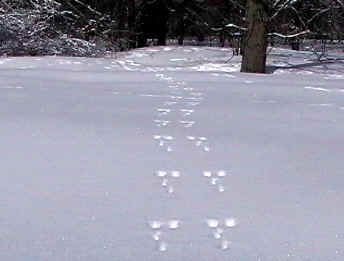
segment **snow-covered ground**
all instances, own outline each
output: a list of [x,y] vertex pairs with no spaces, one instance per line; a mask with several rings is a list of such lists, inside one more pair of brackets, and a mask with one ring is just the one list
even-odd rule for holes
[[7,261],[103,261],[107,260],[134,261],[176,260],[221,261],[227,260],[246,261],[323,261],[344,260],[344,174],[344,61],[340,59],[319,65],[309,53],[273,49],[269,56],[269,70],[274,73],[265,75],[239,73],[240,65],[238,57],[231,58],[229,49],[188,47],[155,47],[136,50],[116,57],[101,59],[51,57],[0,58],[0,178],[0,261]]

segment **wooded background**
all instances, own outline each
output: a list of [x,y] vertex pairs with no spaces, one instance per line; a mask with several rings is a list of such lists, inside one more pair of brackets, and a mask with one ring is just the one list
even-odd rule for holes
[[120,51],[141,47],[153,44],[164,45],[169,42],[181,45],[188,43],[206,44],[214,43],[218,46],[230,46],[238,49],[240,46],[243,59],[242,71],[265,72],[266,46],[276,43],[276,39],[289,44],[294,49],[299,49],[298,40],[303,39],[315,39],[335,41],[341,41],[344,37],[344,5],[343,0],[0,0],[0,55],[62,55],[85,56],[101,56],[109,52]]

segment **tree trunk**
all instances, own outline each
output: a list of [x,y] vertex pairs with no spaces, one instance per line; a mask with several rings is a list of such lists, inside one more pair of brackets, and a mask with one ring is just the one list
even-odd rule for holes
[[248,26],[248,30],[245,39],[244,50],[242,62],[241,67],[241,72],[262,73],[266,73],[266,62],[267,40],[267,8],[262,0],[247,0],[247,11],[246,18]]
[[159,32],[158,37],[157,45],[160,46],[165,46],[166,44],[167,36],[166,32],[162,31],[164,32]]
[[125,16],[124,5],[124,1],[122,0],[118,0],[117,11],[118,29],[116,36],[117,40],[119,44],[120,51],[124,51],[126,48],[127,47],[123,45],[123,33],[125,29]]
[[181,18],[181,22],[177,24],[179,25],[177,26],[178,38],[178,45],[181,45],[182,46],[184,41],[185,33],[185,22],[183,18]]
[[131,49],[136,48],[136,9],[135,0],[129,0],[128,3],[128,22],[129,38],[129,42],[130,40],[129,46]]
[[180,35],[178,38],[178,45],[181,46],[183,45],[184,41],[184,35]]
[[222,48],[225,47],[225,31],[223,30],[221,30],[220,35],[220,45]]
[[139,48],[146,47],[147,45],[147,40],[148,38],[146,33],[144,32],[140,32],[139,37],[138,35],[138,40],[137,47]]

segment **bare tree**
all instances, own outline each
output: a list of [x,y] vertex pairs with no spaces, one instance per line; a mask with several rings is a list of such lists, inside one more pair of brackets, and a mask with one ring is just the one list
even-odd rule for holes
[[[292,33],[309,30],[327,34],[335,30],[339,31],[343,30],[341,16],[343,12],[344,5],[342,0],[307,1],[299,0],[247,0],[246,11],[246,20],[247,32],[244,43],[244,48],[241,72],[255,72],[264,73],[266,68],[265,64],[266,62],[267,37],[272,27],[277,25],[281,20],[282,14],[288,14],[289,21],[295,23],[291,28],[297,29]],[[228,1],[235,2],[233,0]]]
[[261,0],[247,0],[247,12],[246,16],[247,26],[248,30],[247,31],[243,53],[243,57],[241,67],[241,72],[265,73],[266,61],[267,40],[268,32],[267,24],[268,20],[268,12],[266,4]]

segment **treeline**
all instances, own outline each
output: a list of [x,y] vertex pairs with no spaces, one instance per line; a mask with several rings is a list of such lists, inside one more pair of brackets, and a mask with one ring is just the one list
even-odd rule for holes
[[152,39],[157,44],[162,45],[166,44],[166,39],[171,38],[182,44],[186,38],[191,37],[201,41],[210,36],[215,37],[222,43],[240,32],[243,36],[248,27],[248,9],[251,4],[256,2],[261,4],[263,13],[255,13],[256,19],[264,20],[266,32],[277,32],[285,35],[294,34],[308,30],[314,36],[335,39],[343,39],[344,31],[344,5],[343,0],[0,0],[0,54],[17,55],[71,55],[94,56],[103,55],[107,52],[126,50],[132,48],[143,47],[149,44],[148,40]]
[[185,37],[194,37],[201,41],[207,36],[217,34],[212,27],[221,27],[230,22],[239,22],[237,18],[231,16],[230,12],[240,13],[244,15],[242,11],[225,1],[173,0],[0,0],[0,54],[15,55],[40,55],[44,54],[71,55],[100,55],[107,51],[118,51],[147,46],[149,39],[154,39],[157,45],[165,45],[167,37],[177,39],[181,45]]

